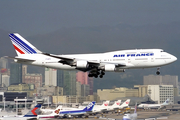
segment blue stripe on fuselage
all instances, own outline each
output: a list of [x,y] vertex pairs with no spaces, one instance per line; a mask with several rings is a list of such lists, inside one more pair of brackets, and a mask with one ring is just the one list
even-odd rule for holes
[[78,113],[76,114],[81,113],[86,113],[86,111],[80,110],[75,110],[73,111],[63,111],[58,113],[61,114],[73,114]]

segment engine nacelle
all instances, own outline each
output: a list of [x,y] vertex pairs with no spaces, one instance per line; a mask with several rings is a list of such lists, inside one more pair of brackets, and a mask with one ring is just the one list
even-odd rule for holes
[[107,64],[104,66],[105,68],[104,67],[105,71],[115,71],[115,67],[116,68],[114,64]]
[[89,66],[87,61],[77,61],[76,63],[76,67],[79,68],[88,68],[88,66]]
[[121,72],[125,72],[125,70],[123,69],[115,68],[117,67],[113,64],[106,64],[104,67],[105,72],[106,71],[110,71]]

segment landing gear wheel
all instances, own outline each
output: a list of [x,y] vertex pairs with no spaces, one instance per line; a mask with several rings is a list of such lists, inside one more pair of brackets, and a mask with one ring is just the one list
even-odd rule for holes
[[156,74],[159,75],[160,73],[160,67],[158,67],[157,70]]
[[105,75],[105,72],[103,71],[101,71],[101,75]]
[[93,77],[93,75],[91,74],[89,74],[88,77]]
[[157,71],[156,74],[159,75],[160,73],[160,71]]
[[103,75],[98,76],[101,78],[103,78]]
[[95,78],[99,77],[97,76],[99,75],[94,75]]

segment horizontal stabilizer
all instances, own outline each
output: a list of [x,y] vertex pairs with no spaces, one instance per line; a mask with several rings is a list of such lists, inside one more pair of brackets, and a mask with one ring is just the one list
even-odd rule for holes
[[34,62],[36,60],[22,58],[12,57],[6,56],[4,57],[8,58],[22,62]]

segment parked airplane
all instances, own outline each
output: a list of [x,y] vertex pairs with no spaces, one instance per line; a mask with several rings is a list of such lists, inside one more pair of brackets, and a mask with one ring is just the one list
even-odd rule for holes
[[34,108],[29,111],[26,115],[22,116],[8,116],[0,117],[0,120],[28,120],[37,119],[38,112],[40,111],[41,105],[39,104],[37,104]]
[[137,107],[140,108],[142,108],[147,109],[149,108],[154,109],[152,108],[156,109],[154,108],[160,108],[165,105],[169,105],[170,103],[170,99],[168,98],[164,103],[160,104],[141,104]]
[[81,116],[86,116],[87,114],[87,112],[92,111],[93,108],[95,104],[95,102],[92,102],[87,105],[89,106],[87,106],[83,109],[74,108],[72,109],[62,108],[62,106],[58,106],[51,114],[45,115],[38,115],[37,117],[38,119],[51,118],[62,117],[66,117],[70,118],[74,116],[83,117]]
[[127,99],[123,104],[119,106],[119,109],[121,109],[129,107],[130,99]]
[[144,49],[124,50],[116,51],[103,53],[87,54],[83,54],[61,55],[56,55],[42,52],[35,47],[17,33],[12,33],[8,35],[11,39],[13,45],[18,56],[14,57],[9,57],[13,59],[14,59],[15,62],[26,64],[48,67],[58,69],[69,69],[75,70],[73,69],[79,70],[85,72],[89,71],[89,77],[93,77],[97,78],[98,76],[102,78],[106,71],[117,72],[125,72],[125,68],[126,69],[145,68],[158,67],[156,74],[160,75],[159,67],[162,66],[169,64],[177,60],[177,58],[169,53],[165,52],[161,49]]
[[107,107],[108,106],[110,101],[105,101],[105,103],[104,101],[102,105],[95,105],[91,112],[88,113],[95,114],[100,113],[106,111]]
[[132,114],[124,114],[123,119],[121,120],[136,120],[137,118],[137,102],[135,106],[134,113]]
[[74,116],[76,116],[81,117],[85,115],[86,117],[87,112],[88,112],[92,111],[95,104],[95,102],[92,102],[88,104],[88,106],[83,109],[69,110],[65,110],[61,109],[59,112],[59,116],[64,117],[69,117],[67,118]]
[[113,105],[109,106],[106,107],[106,111],[112,111],[118,109],[119,109],[121,102],[121,100],[117,100],[119,101],[115,101]]

